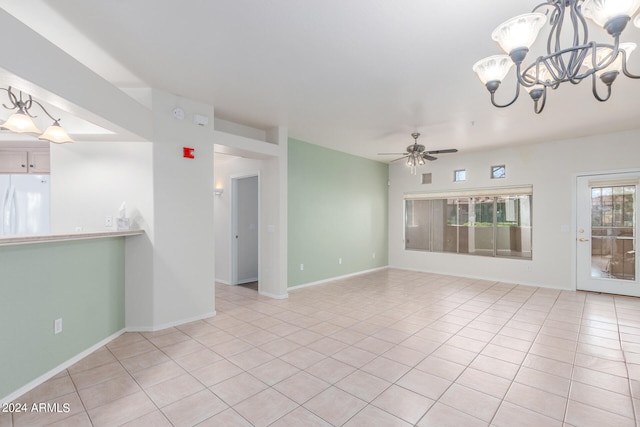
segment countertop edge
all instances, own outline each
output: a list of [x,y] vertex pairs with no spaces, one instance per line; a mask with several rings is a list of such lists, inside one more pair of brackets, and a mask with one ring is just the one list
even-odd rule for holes
[[66,241],[106,238],[128,236],[132,236],[144,234],[144,230],[138,230],[105,231],[89,232],[83,232],[63,234],[35,235],[25,236],[0,237],[0,246],[4,246],[28,244],[44,243]]

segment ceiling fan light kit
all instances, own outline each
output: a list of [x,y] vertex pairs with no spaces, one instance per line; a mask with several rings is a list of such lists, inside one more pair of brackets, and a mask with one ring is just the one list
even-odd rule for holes
[[[493,31],[492,37],[506,53],[485,58],[475,63],[473,69],[490,93],[492,105],[502,108],[512,105],[518,98],[521,86],[528,92],[534,103],[534,111],[539,114],[544,109],[548,89],[556,89],[562,83],[569,82],[576,84],[591,77],[593,95],[599,101],[607,101],[611,95],[611,85],[620,73],[637,80],[640,76],[630,73],[626,64],[637,44],[630,42],[620,42],[620,36],[640,7],[640,0],[548,0],[535,7],[531,13],[520,15],[504,22]],[[514,64],[516,68],[516,83],[515,94],[509,102],[501,104],[496,101],[495,93]],[[546,54],[539,56],[529,65],[524,62],[541,29],[547,21],[551,26],[546,45]],[[603,29],[612,37],[611,43],[603,43],[589,40],[588,19]],[[640,28],[640,14],[633,19],[634,25]],[[597,86],[604,84],[605,94],[601,95]],[[571,44],[567,46],[566,40],[571,40]]]
[[417,175],[417,167],[426,164],[425,160],[433,161],[438,159],[430,154],[439,154],[454,153],[458,151],[457,149],[446,149],[442,150],[426,151],[426,147],[422,144],[418,144],[417,140],[420,135],[417,131],[411,134],[414,139],[414,143],[408,146],[405,153],[377,153],[380,155],[401,155],[403,156],[391,161],[393,162],[407,158],[407,165],[410,169],[412,175]]

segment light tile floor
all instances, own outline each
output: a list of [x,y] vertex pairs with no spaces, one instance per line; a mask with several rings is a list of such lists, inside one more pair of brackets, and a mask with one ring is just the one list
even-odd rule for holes
[[126,333],[24,396],[17,401],[69,404],[70,412],[53,414],[31,413],[0,414],[0,427],[29,425],[93,426],[331,426],[567,426],[640,426],[640,299],[636,298],[531,287],[390,269],[291,292],[288,300],[272,300],[246,288],[216,285],[217,317],[153,333]]

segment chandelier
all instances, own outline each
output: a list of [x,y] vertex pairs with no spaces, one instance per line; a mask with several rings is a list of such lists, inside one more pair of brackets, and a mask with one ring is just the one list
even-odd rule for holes
[[[2,124],[0,124],[0,129],[5,129],[17,133],[28,133],[39,134],[38,139],[45,140],[56,143],[74,142],[73,141],[59,123],[61,119],[55,119],[45,108],[42,104],[35,100],[29,95],[19,91],[19,95],[14,94],[11,87],[5,88],[0,88],[8,93],[8,98],[11,105],[2,104],[7,110],[18,110],[13,114]],[[48,127],[44,133],[36,126],[32,119],[38,116],[31,114],[31,108],[35,105],[39,106],[42,111],[54,122]]]
[[[620,43],[620,36],[628,23],[640,7],[640,0],[548,0],[535,7],[531,13],[520,15],[501,24],[492,32],[492,37],[507,54],[487,57],[474,64],[473,69],[491,94],[491,104],[500,108],[511,106],[518,98],[521,86],[527,91],[534,102],[534,111],[538,114],[544,109],[548,88],[555,89],[563,82],[578,83],[591,76],[593,96],[600,101],[607,101],[611,94],[611,85],[622,71],[627,77],[636,79],[640,77],[629,72],[627,68],[627,62],[631,53],[636,47],[635,43]],[[494,94],[515,63],[517,80],[514,98],[505,104],[498,104]],[[540,56],[529,65],[524,65],[524,60],[547,20],[551,27],[546,46],[546,55]],[[607,44],[589,40],[587,18],[612,35],[612,43]],[[634,19],[634,25],[640,28],[640,15]],[[597,88],[604,85],[605,93],[601,94]],[[568,39],[572,43],[567,46]],[[598,77],[602,84],[597,83]]]

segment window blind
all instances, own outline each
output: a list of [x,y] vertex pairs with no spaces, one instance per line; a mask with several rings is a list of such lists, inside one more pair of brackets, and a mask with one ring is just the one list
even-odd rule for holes
[[470,197],[495,196],[529,195],[532,195],[533,191],[533,186],[528,186],[492,187],[494,188],[472,189],[460,190],[441,192],[413,192],[404,194],[404,200],[421,200],[444,199]]

